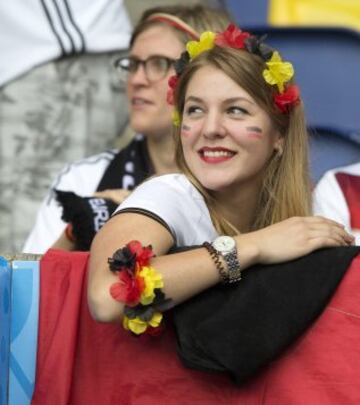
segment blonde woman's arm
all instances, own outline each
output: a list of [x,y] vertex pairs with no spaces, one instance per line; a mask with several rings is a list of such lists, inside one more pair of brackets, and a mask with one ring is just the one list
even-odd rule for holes
[[[205,247],[185,252],[168,255],[166,254],[173,244],[173,237],[165,227],[156,221],[144,215],[131,213],[123,213],[112,218],[97,234],[92,245],[89,266],[88,299],[91,313],[96,320],[104,322],[113,322],[120,321],[123,313],[123,305],[112,298],[109,292],[110,286],[119,279],[109,270],[108,259],[118,249],[124,247],[130,240],[138,240],[144,245],[152,245],[156,256],[151,263],[162,276],[164,281],[164,293],[175,305],[218,283],[220,279],[219,272]],[[346,233],[342,226],[335,222],[321,217],[310,217],[306,218],[291,218],[258,231],[236,236],[238,257],[242,270],[256,263],[278,263],[297,258],[323,247],[344,246],[352,243],[352,237]]]

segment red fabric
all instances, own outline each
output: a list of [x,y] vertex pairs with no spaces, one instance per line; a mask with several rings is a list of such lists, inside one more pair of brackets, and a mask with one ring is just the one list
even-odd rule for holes
[[89,315],[86,298],[86,277],[87,253],[67,253],[50,249],[41,262],[41,281],[40,318],[36,384],[32,405],[115,405],[190,404],[293,405],[309,405],[360,404],[360,390],[358,381],[360,376],[360,255],[355,259],[325,311],[315,323],[291,348],[259,375],[240,388],[235,386],[223,375],[209,374],[186,369],[180,363],[177,357],[173,332],[169,329],[160,337],[155,338],[147,337],[135,338],[129,335],[118,325],[100,324],[93,321]]
[[347,204],[349,209],[351,227],[354,229],[360,229],[360,176],[350,174],[342,172],[336,173],[336,178],[344,195]]

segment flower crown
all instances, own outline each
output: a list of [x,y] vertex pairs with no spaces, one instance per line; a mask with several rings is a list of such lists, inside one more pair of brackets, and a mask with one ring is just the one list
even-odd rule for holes
[[[250,53],[258,55],[264,60],[266,67],[262,73],[264,79],[270,86],[277,86],[278,92],[274,94],[274,102],[278,109],[283,113],[289,112],[290,108],[298,104],[300,100],[299,95],[299,90],[296,85],[288,83],[294,75],[294,70],[291,63],[283,61],[279,53],[275,50],[263,42],[265,35],[259,38],[247,32],[243,32],[233,24],[230,24],[224,32],[218,33],[207,31],[201,34],[199,41],[189,41],[186,45],[186,50],[175,63],[175,67],[176,75],[170,77],[168,82],[169,89],[167,97],[168,104],[174,104],[174,91],[176,88],[178,80],[187,64],[203,52],[211,49],[216,45],[220,47],[228,47],[238,49],[246,50]],[[179,126],[180,118],[179,113],[175,111],[173,117],[174,126]]]

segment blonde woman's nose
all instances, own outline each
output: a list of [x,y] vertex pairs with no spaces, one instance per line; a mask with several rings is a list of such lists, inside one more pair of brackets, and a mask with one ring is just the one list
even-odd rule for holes
[[205,118],[203,128],[203,136],[210,139],[210,138],[223,137],[226,135],[226,131],[224,126],[223,124],[223,120],[221,114],[217,113],[209,113]]

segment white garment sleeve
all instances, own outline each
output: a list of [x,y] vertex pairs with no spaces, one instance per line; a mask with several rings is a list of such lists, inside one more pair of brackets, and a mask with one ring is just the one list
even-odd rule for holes
[[37,214],[34,226],[23,247],[23,253],[43,254],[54,244],[63,232],[67,224],[61,219],[62,213],[62,209],[55,199],[55,195],[52,189],[56,189],[64,191],[71,191],[80,196],[92,196],[96,189],[107,167],[114,156],[114,152],[106,152],[87,158],[66,166],[54,181],[48,194],[43,201]]
[[218,235],[214,228],[206,205],[202,196],[188,180],[184,175],[178,174],[170,174],[153,178],[143,183],[135,189],[131,195],[116,209],[115,213],[123,211],[140,210],[154,215],[161,219],[167,226],[173,236],[175,245],[179,247],[184,246],[199,245],[206,241],[211,241]]
[[344,225],[348,231],[351,231],[349,210],[344,196],[335,176],[335,171],[328,171],[319,181],[315,188],[313,196],[313,210],[315,215],[320,215],[330,219],[332,219]]

